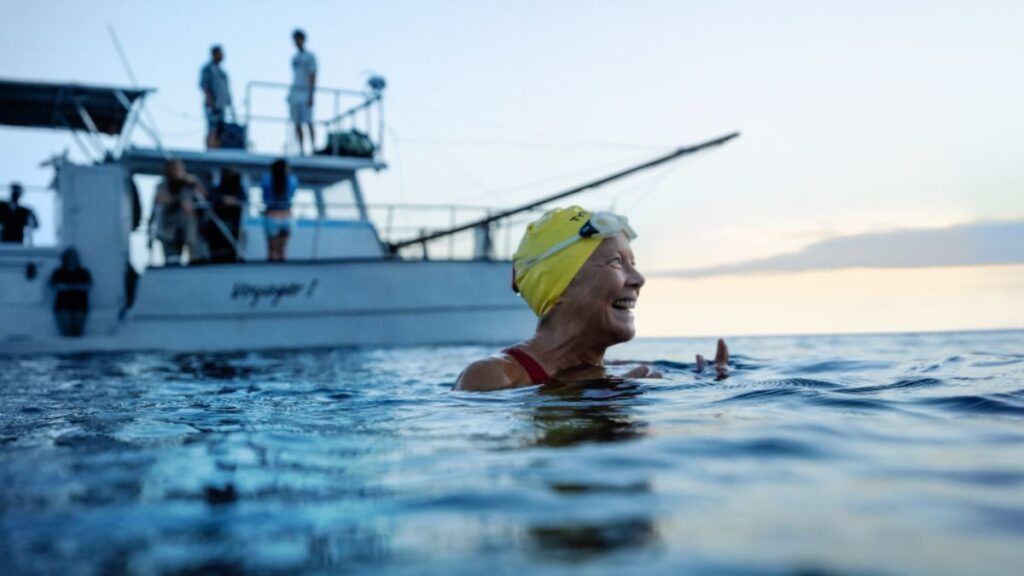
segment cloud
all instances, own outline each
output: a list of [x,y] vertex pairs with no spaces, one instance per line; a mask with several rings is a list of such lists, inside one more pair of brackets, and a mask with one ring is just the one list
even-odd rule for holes
[[999,265],[1024,263],[1024,221],[972,222],[947,228],[898,230],[840,237],[817,242],[798,252],[730,264],[694,269],[656,272],[651,275],[694,278],[733,274],[797,272],[858,267],[887,268]]

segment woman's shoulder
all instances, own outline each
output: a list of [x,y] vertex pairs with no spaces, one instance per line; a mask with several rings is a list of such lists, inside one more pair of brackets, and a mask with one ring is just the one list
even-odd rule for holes
[[505,389],[528,385],[532,383],[531,379],[523,367],[517,362],[505,354],[499,354],[473,362],[463,370],[456,383],[455,389],[469,391],[485,391]]

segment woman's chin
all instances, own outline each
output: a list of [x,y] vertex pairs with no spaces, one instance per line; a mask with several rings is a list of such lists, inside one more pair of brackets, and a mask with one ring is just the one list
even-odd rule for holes
[[632,310],[613,308],[608,327],[610,332],[614,334],[620,342],[632,339],[635,335],[635,328],[634,315]]
[[609,325],[607,330],[611,340],[617,343],[625,342],[634,338],[636,330],[631,316],[628,321],[623,321],[621,320],[613,322]]

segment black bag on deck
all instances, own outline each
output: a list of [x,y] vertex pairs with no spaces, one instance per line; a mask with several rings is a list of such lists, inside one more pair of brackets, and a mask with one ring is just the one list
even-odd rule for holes
[[224,121],[221,124],[219,136],[220,143],[220,147],[226,149],[241,149],[243,150],[247,148],[247,126],[238,123],[233,108],[228,107],[225,111]]
[[367,134],[354,129],[349,131],[329,133],[326,145],[315,153],[318,155],[339,156],[366,158],[372,158],[375,151],[375,145]]
[[232,122],[224,121],[220,136],[220,147],[227,149],[246,149],[247,127],[243,125]]

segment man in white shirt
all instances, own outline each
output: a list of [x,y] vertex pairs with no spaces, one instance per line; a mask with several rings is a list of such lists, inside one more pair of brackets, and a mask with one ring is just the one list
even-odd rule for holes
[[289,95],[290,114],[295,126],[295,130],[299,147],[299,155],[303,154],[303,148],[304,137],[302,127],[304,123],[308,127],[311,155],[315,145],[312,111],[313,100],[315,88],[317,67],[316,60],[313,54],[305,50],[304,46],[306,37],[304,31],[297,28],[293,33],[293,39],[298,51],[292,58],[293,80]]

